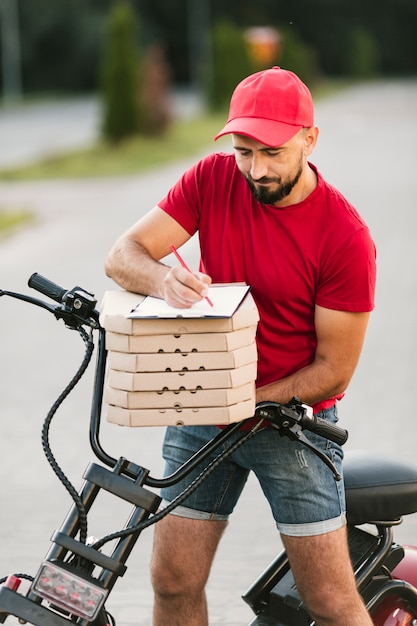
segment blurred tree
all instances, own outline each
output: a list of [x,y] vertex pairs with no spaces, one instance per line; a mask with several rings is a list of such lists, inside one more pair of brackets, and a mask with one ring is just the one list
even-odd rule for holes
[[144,57],[143,68],[142,93],[139,96],[143,105],[143,132],[150,135],[159,135],[166,131],[171,121],[170,94],[171,96],[171,77],[169,68],[166,59],[163,46],[156,42],[148,46]]
[[102,76],[103,110],[102,130],[105,137],[113,143],[136,133],[141,129],[143,122],[143,112],[140,107],[139,68],[139,51],[136,42],[136,30],[137,24],[131,6],[127,0],[118,0],[114,5],[110,13],[107,39],[103,57]]
[[[417,0],[386,0],[378,5],[378,11],[374,11],[371,19],[370,11],[366,23],[379,45],[382,72],[388,75],[397,74],[417,74]],[[368,4],[372,0],[366,0]]]
[[248,46],[245,39],[243,31],[231,23],[222,21],[215,24],[213,29],[212,46],[212,65],[207,92],[207,98],[209,105],[212,109],[220,109],[227,106],[230,100],[231,95],[235,87],[242,79],[256,69],[251,59]]
[[[187,5],[190,0],[136,0],[135,5],[143,23],[147,26],[143,30],[144,44],[147,46],[155,41],[161,42],[165,48],[166,57],[169,61],[173,79],[178,84],[188,84],[192,78],[190,69],[189,44],[190,40],[189,31],[190,26]],[[198,0],[194,0],[198,4]]]
[[91,0],[31,0],[31,2],[19,2],[22,56],[23,83],[26,91],[90,91],[97,87],[97,70],[104,31],[107,6],[111,0],[102,0],[101,4]]
[[282,54],[280,60],[280,65],[284,68],[292,71],[298,75],[307,85],[311,87],[317,79],[319,74],[315,51],[301,39],[296,31],[292,28],[282,29]]
[[375,40],[368,30],[360,26],[356,26],[350,33],[350,45],[348,53],[347,74],[361,79],[372,78],[380,74],[379,50]]

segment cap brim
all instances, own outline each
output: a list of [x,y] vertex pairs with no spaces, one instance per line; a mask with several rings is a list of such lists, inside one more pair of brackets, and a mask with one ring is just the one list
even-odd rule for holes
[[221,137],[228,134],[235,134],[247,136],[264,145],[275,147],[281,146],[291,139],[304,126],[298,125],[292,125],[268,119],[254,118],[246,118],[240,117],[228,121],[224,127],[214,138],[215,141]]

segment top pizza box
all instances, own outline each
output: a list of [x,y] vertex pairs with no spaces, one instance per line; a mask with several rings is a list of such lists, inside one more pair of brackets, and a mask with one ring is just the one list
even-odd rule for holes
[[259,313],[247,286],[239,284],[225,285],[220,284],[211,286],[209,290],[209,297],[215,306],[212,307],[204,300],[190,309],[177,309],[170,307],[162,300],[119,290],[105,292],[100,314],[100,323],[106,331],[130,335],[179,335],[191,333],[219,333],[230,332],[250,326],[256,325],[259,320]]

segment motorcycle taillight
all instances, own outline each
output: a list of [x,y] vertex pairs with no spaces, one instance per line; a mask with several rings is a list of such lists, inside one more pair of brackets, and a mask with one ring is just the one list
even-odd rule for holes
[[74,572],[63,564],[58,564],[54,562],[45,561],[40,568],[31,588],[34,593],[59,608],[84,619],[94,620],[97,616],[104,603],[107,593],[96,581],[89,580]]

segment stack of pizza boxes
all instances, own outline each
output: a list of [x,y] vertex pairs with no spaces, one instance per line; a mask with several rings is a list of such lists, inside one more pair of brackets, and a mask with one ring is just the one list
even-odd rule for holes
[[[255,410],[255,384],[257,369],[256,331],[259,315],[253,299],[247,288],[232,315],[217,317],[215,309],[210,317],[187,317],[187,310],[182,311],[179,317],[165,317],[163,312],[156,315],[132,318],[132,311],[139,311],[145,300],[143,296],[125,291],[106,291],[101,307],[100,322],[105,331],[108,355],[104,395],[108,421],[122,426],[157,426],[195,424],[226,424],[239,421],[252,416]],[[222,295],[212,287],[209,292]],[[230,289],[219,285],[217,289]]]

